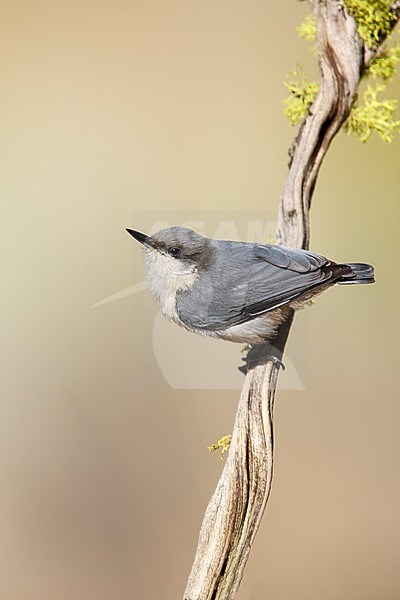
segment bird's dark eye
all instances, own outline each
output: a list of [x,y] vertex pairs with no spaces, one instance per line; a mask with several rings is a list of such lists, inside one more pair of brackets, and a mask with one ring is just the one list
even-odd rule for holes
[[176,257],[180,255],[181,253],[181,249],[178,247],[169,247],[168,250],[168,252],[171,256]]

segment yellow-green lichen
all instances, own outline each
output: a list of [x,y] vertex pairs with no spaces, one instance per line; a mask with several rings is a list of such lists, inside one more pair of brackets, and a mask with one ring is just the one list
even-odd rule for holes
[[284,84],[290,93],[289,97],[284,100],[285,107],[284,112],[291,126],[298,124],[307,116],[309,108],[314,101],[319,91],[319,87],[317,83],[307,81],[302,65],[299,65],[296,69],[290,72],[288,76],[289,80]]
[[368,72],[374,79],[380,78],[385,81],[389,81],[394,78],[397,72],[397,65],[400,61],[400,44],[398,44],[390,49],[385,51],[373,61],[368,70]]
[[376,48],[386,36],[390,34],[394,25],[397,21],[397,17],[391,9],[392,0],[344,0],[346,7],[356,20],[358,27],[358,32],[363,41],[371,48]]
[[298,33],[300,38],[308,41],[315,42],[316,38],[317,32],[315,17],[311,14],[308,14],[304,20],[297,28]]
[[[397,72],[397,67],[400,62],[400,43],[389,49],[379,48],[378,55],[371,63],[364,73],[365,77],[370,76],[378,81],[377,85],[368,87],[363,96],[353,107],[344,127],[347,134],[356,134],[363,143],[375,132],[386,142],[391,142],[395,133],[400,130],[400,121],[394,119],[398,101],[391,99],[382,99],[381,95],[386,89],[386,83],[393,79]],[[384,40],[389,38],[397,19],[392,7],[392,0],[344,0],[346,6],[357,22],[359,35],[368,47],[375,48],[381,45]],[[288,81],[284,84],[291,94],[284,101],[284,112],[291,126],[301,123],[307,115],[319,91],[319,83],[308,81],[301,65],[288,74]],[[316,24],[314,16],[309,14],[297,29],[300,37],[308,41],[316,41]]]
[[222,450],[221,451],[220,457],[222,461],[224,458],[224,453],[228,451],[230,447],[232,437],[230,434],[222,437],[217,443],[213,445],[208,447],[209,452],[214,452],[218,450]]
[[381,84],[374,88],[369,85],[363,97],[363,104],[352,108],[350,115],[345,124],[345,129],[348,134],[354,134],[358,136],[362,142],[366,142],[375,131],[382,140],[389,143],[393,141],[394,132],[400,132],[400,121],[395,119],[395,112],[398,104],[396,99],[383,100],[379,99],[378,95],[385,90],[385,86]]

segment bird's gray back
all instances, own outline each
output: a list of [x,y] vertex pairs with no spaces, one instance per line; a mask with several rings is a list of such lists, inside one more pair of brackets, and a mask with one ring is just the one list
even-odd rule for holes
[[179,317],[184,324],[199,329],[214,331],[240,324],[302,296],[309,290],[335,280],[343,274],[341,268],[320,255],[306,251],[271,245],[262,245],[237,242],[213,241],[213,262],[207,269],[199,272],[199,276],[193,286],[177,294],[177,308]]

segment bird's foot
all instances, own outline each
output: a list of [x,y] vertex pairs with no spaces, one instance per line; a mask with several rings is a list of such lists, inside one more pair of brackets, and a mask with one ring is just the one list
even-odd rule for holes
[[277,355],[281,356],[282,353],[269,343],[258,344],[251,347],[245,358],[242,359],[245,364],[237,368],[246,375],[248,371],[253,369],[257,366],[265,364],[268,362],[272,362],[277,368],[285,369],[285,366]]

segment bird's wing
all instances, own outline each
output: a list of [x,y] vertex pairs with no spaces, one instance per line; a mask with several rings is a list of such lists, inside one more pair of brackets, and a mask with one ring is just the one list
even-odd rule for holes
[[189,291],[182,293],[178,303],[178,313],[181,320],[189,326],[207,331],[216,331],[246,322],[256,317],[307,295],[310,291],[332,284],[346,272],[347,266],[333,263],[321,255],[303,250],[271,245],[251,245],[243,263],[243,247],[239,253],[233,246],[228,259],[224,258],[207,285],[195,285]]
[[328,264],[332,264],[329,260],[323,256],[309,251],[282,246],[270,245],[254,245],[254,252],[255,258],[264,261],[268,264],[298,273],[306,273],[313,272]]

